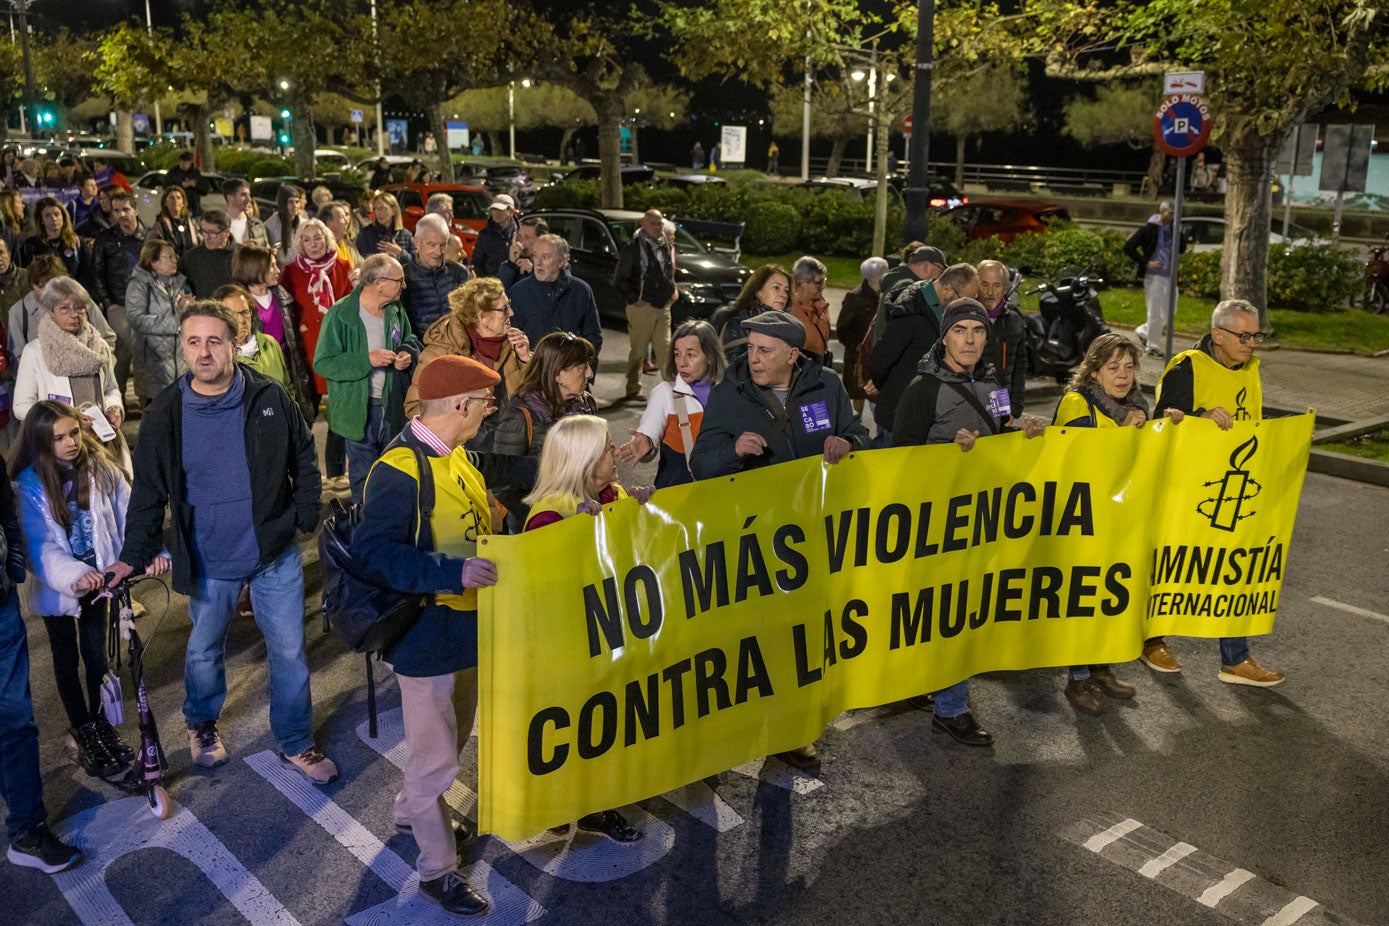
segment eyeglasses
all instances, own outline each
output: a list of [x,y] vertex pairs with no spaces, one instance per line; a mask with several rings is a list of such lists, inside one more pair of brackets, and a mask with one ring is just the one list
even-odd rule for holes
[[77,316],[85,313],[85,308],[72,304],[60,304],[53,307],[52,312],[56,315]]
[[201,227],[200,230],[201,234],[205,237],[218,237],[228,234],[228,229]]
[[460,410],[468,408],[470,403],[475,402],[483,403],[484,407],[490,407],[496,403],[496,397],[490,394],[486,396],[478,396],[466,397],[461,405],[457,407]]
[[1222,331],[1237,338],[1241,345],[1248,345],[1251,341],[1256,344],[1260,344],[1264,342],[1265,338],[1265,334],[1261,332],[1239,332],[1221,326],[1217,326],[1218,330]]
[[398,283],[403,289],[406,285],[406,282],[404,278],[380,278],[379,282]]

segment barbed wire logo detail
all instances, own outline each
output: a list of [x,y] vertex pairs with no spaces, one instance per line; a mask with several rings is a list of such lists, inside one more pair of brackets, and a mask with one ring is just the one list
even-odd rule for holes
[[1246,467],[1258,448],[1257,436],[1252,436],[1249,440],[1236,447],[1230,456],[1230,469],[1219,479],[1203,483],[1204,488],[1220,487],[1215,496],[1201,501],[1196,507],[1196,511],[1208,520],[1213,528],[1233,532],[1239,521],[1251,517],[1258,512],[1246,509],[1248,503],[1261,494],[1262,484],[1255,480]]

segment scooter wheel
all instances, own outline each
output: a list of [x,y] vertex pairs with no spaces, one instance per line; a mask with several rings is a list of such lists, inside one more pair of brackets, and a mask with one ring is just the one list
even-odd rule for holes
[[168,819],[176,809],[175,804],[163,785],[156,784],[151,787],[148,797],[151,813],[156,819],[163,820]]

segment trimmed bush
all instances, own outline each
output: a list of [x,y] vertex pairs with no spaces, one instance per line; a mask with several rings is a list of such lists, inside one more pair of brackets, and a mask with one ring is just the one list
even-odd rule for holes
[[599,201],[599,183],[595,180],[567,182],[543,187],[536,191],[535,208],[540,209],[575,208],[597,208]]
[[802,235],[802,220],[795,208],[785,203],[763,200],[750,205],[746,214],[746,228],[742,241],[743,250],[755,254],[782,254],[796,249]]
[[1365,272],[1359,258],[1351,251],[1333,244],[1293,246],[1275,243],[1270,250],[1269,271],[1267,287],[1269,304],[1311,312],[1333,312],[1344,308],[1349,300],[1360,293],[1364,286]]
[[1220,295],[1221,275],[1221,250],[1196,253],[1188,251],[1182,254],[1179,260],[1179,272],[1178,289],[1181,294],[1211,299],[1218,299]]

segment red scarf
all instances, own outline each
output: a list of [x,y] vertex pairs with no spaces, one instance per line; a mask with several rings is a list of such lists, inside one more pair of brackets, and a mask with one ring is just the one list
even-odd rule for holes
[[307,281],[307,290],[313,302],[318,308],[321,315],[325,315],[336,301],[332,283],[332,273],[338,259],[336,249],[331,249],[322,257],[314,261],[302,253],[294,263],[304,274]]

